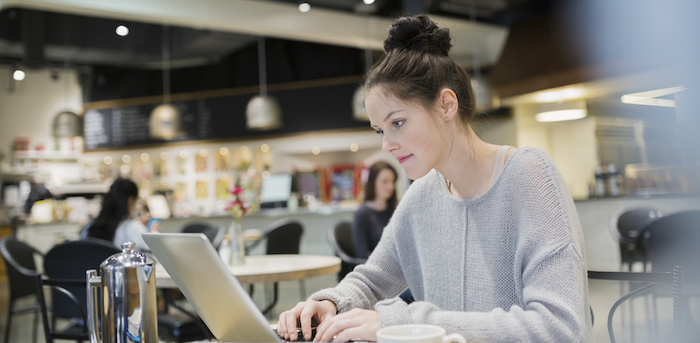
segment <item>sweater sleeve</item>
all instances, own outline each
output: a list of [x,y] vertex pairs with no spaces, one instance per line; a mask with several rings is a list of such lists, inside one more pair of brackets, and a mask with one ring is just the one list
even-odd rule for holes
[[368,258],[372,249],[369,238],[370,233],[369,220],[368,216],[364,207],[360,207],[354,214],[354,219],[352,225],[352,235],[354,252],[356,257],[364,258]]
[[421,301],[408,305],[400,299],[389,299],[377,303],[375,308],[378,312],[382,327],[394,325],[418,323],[438,325],[445,328],[448,333],[455,332],[464,336],[468,342],[513,342],[517,341],[540,342],[588,342],[593,340],[586,320],[589,316],[586,299],[580,295],[586,294],[585,281],[580,273],[570,272],[583,269],[584,263],[581,257],[571,245],[567,245],[528,267],[523,277],[523,307],[513,305],[509,309],[495,308],[489,312],[468,312],[442,311],[436,306],[430,303]]
[[371,309],[379,301],[391,297],[395,297],[406,289],[406,281],[397,257],[395,242],[395,228],[391,221],[385,229],[381,239],[365,264],[359,265],[340,282],[336,287],[325,289],[311,295],[308,300],[329,300],[335,303],[339,313],[356,308]]

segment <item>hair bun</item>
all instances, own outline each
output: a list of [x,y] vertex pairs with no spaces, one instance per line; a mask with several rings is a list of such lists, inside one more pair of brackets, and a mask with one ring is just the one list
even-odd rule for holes
[[443,56],[447,56],[452,45],[449,33],[449,29],[444,28],[440,28],[429,18],[425,14],[399,18],[394,21],[389,29],[389,34],[384,43],[384,49],[387,53],[393,50],[409,50],[434,54]]

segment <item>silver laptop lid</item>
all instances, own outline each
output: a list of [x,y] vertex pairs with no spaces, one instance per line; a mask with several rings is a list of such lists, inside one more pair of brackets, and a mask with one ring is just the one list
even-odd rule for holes
[[269,323],[236,278],[231,273],[209,241],[203,234],[157,233],[144,233],[143,239],[178,287],[217,339],[230,342],[277,342],[281,340],[276,333],[271,330]]

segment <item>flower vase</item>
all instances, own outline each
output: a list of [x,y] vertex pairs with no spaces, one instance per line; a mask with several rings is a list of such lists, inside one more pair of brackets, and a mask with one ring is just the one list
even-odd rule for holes
[[245,244],[244,246],[242,227],[239,220],[233,220],[229,228],[229,235],[231,238],[231,250],[229,262],[230,265],[241,265],[245,263]]

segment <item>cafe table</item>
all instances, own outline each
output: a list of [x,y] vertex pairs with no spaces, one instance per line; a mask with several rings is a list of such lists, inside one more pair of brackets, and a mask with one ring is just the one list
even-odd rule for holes
[[[245,257],[245,264],[242,265],[228,266],[228,270],[236,277],[241,284],[268,283],[296,280],[336,273],[340,271],[341,260],[337,257],[325,255],[295,255],[249,255]],[[163,266],[157,263],[156,268],[156,287],[161,288],[177,288],[177,287]]]

